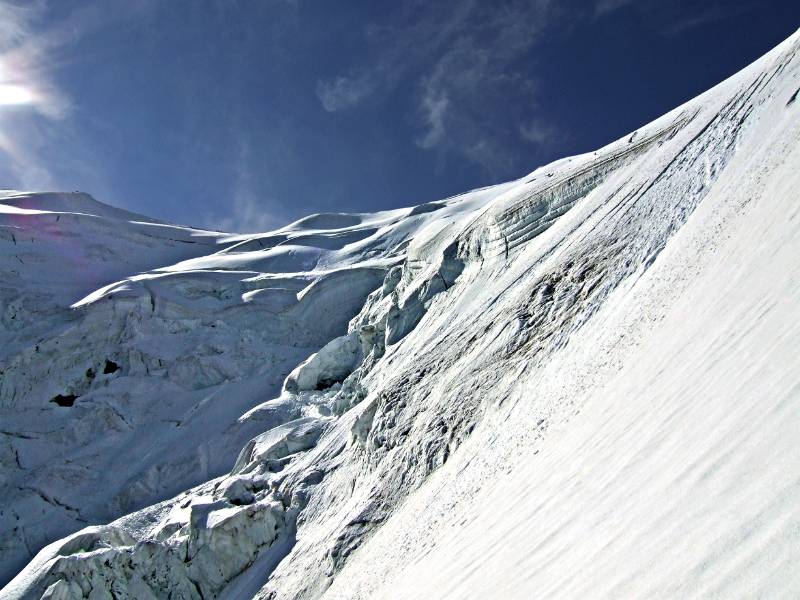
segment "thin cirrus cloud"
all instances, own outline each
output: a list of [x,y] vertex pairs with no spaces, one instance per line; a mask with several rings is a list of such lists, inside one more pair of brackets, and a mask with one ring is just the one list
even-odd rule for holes
[[446,95],[437,97],[430,93],[423,95],[421,108],[424,114],[427,129],[423,137],[416,142],[421,148],[431,148],[441,143],[445,135],[445,120],[449,104],[449,100]]
[[659,0],[596,0],[594,8],[595,18],[600,18],[622,9],[636,11],[658,31],[665,36],[673,36],[689,30],[725,20],[748,12],[757,8],[757,4],[751,0],[711,0],[698,7],[693,3],[686,2],[666,3]]
[[520,125],[519,130],[520,136],[525,140],[533,144],[541,145],[547,143],[555,138],[559,135],[559,130],[550,124],[538,119],[534,119],[524,124]]
[[363,64],[356,65],[345,75],[339,75],[317,83],[316,92],[324,107],[329,113],[352,108],[376,93],[392,91],[408,79],[410,73],[414,73],[424,68],[426,62],[439,53],[456,32],[463,28],[476,5],[475,0],[461,0],[444,13],[424,2],[412,1],[391,12],[391,25],[371,24],[365,27],[364,35],[371,59]]
[[520,169],[520,144],[535,151],[552,151],[568,136],[538,111],[539,84],[530,66],[543,35],[561,24],[567,29],[577,22],[611,17],[620,11],[633,11],[665,38],[723,20],[753,9],[753,0],[710,0],[701,9],[680,1],[665,3],[658,0],[598,0],[585,4],[547,0],[508,0],[492,3],[458,0],[444,8],[439,3],[407,2],[391,14],[387,25],[381,23],[368,26],[364,32],[367,59],[352,65],[350,69],[317,82],[316,93],[324,109],[331,113],[353,110],[371,99],[412,91],[405,107],[415,133],[409,142],[444,159],[453,155],[478,165],[495,178],[504,177]]
[[353,107],[372,94],[375,86],[367,73],[355,77],[345,76],[339,76],[329,81],[318,81],[316,89],[316,93],[325,110],[329,112],[335,112]]
[[516,156],[509,149],[515,141],[536,145],[546,143],[546,137],[526,137],[518,130],[507,125],[505,115],[494,114],[486,108],[504,106],[508,97],[512,97],[527,109],[535,108],[537,83],[514,67],[514,63],[526,55],[539,40],[539,35],[558,12],[554,3],[547,0],[513,1],[490,5],[472,0],[461,0],[446,10],[434,4],[418,2],[407,4],[394,15],[390,26],[375,24],[366,28],[365,37],[372,58],[364,64],[355,64],[349,72],[318,82],[316,92],[324,109],[331,112],[353,109],[371,97],[392,92],[400,88],[414,90],[409,116],[417,133],[412,141],[420,148],[436,152],[442,157],[456,155],[479,165],[492,174],[504,174],[515,167]]

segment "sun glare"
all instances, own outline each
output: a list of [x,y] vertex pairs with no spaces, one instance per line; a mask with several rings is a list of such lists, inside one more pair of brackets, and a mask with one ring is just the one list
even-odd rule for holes
[[0,84],[0,105],[19,105],[30,104],[35,101],[35,96],[30,90],[23,86],[11,84]]

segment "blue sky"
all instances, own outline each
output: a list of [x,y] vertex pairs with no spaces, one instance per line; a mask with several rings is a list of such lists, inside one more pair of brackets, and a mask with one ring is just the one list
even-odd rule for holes
[[312,212],[378,210],[415,204],[521,176],[541,164],[605,144],[700,93],[760,56],[800,27],[800,3],[795,0],[543,0],[447,1],[215,0],[0,0],[0,188],[86,190],[102,201],[174,222],[239,231],[267,230]]

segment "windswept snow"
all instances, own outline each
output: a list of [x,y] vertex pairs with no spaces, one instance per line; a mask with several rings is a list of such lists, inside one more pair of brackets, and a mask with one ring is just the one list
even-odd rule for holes
[[757,62],[698,98],[600,150],[547,165],[519,180],[413,208],[380,213],[313,215],[274,232],[243,236],[180,228],[107,207],[82,194],[7,194],[0,199],[2,289],[0,555],[5,598],[266,598],[793,597],[800,594],[800,450],[800,202],[800,105],[792,100],[800,82],[800,32]]

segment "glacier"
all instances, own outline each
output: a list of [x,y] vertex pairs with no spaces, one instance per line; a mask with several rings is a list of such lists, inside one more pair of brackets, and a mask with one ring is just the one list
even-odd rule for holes
[[111,207],[81,193],[0,192],[0,577],[0,598],[98,599],[581,598],[797,597],[800,593],[800,108],[800,31],[753,64],[699,97],[597,151],[556,161],[512,182],[409,208],[374,213],[313,215],[269,233],[240,235],[177,226]]

